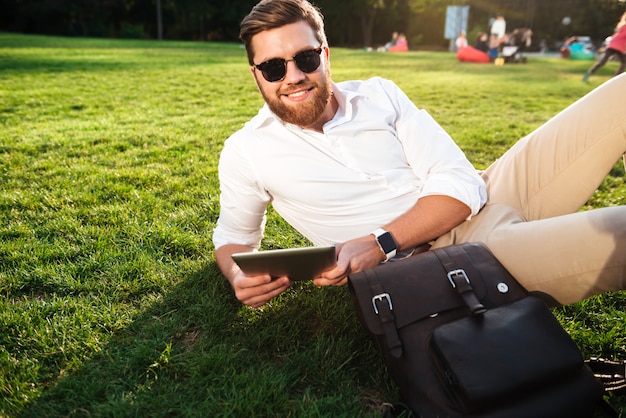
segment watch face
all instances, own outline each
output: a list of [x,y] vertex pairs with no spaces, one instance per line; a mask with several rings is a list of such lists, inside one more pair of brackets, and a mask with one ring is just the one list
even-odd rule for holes
[[397,246],[390,232],[385,232],[385,233],[381,235],[378,237],[378,241],[380,244],[385,254],[387,254],[395,250],[396,250]]

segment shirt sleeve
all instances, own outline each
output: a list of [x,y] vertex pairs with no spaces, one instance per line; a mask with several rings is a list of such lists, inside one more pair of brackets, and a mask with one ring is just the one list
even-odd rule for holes
[[258,180],[254,168],[245,151],[244,146],[236,137],[245,134],[240,131],[227,140],[221,153],[218,169],[220,185],[220,212],[216,227],[213,232],[213,242],[215,249],[227,244],[238,244],[258,248],[263,237],[263,232],[266,220],[266,211],[270,198]]
[[424,185],[420,196],[437,195],[444,195],[452,197],[466,204],[471,210],[471,216],[476,215],[487,200],[486,187],[484,181],[462,151],[443,128],[437,123],[427,111],[417,108],[409,98],[393,83],[389,82],[393,85],[386,87],[392,101],[398,108],[396,124],[398,138],[402,144],[408,163],[416,176],[422,180]]

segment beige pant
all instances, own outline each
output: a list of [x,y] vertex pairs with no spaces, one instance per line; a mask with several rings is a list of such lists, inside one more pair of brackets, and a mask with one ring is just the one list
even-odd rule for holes
[[602,292],[626,289],[626,206],[609,207],[580,212],[580,208],[594,192],[618,160],[626,151],[626,73],[608,81],[570,106],[538,129],[517,143],[482,174],[487,186],[489,201],[478,215],[436,240],[433,247],[465,242],[483,242],[516,278],[530,291],[545,292],[561,304],[568,304]]

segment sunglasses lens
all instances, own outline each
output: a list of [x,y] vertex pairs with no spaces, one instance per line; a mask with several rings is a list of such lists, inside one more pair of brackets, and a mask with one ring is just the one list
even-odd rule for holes
[[286,71],[286,64],[285,60],[281,59],[272,59],[258,66],[261,71],[263,76],[267,81],[271,82],[275,82],[280,80],[285,77]]
[[319,68],[321,61],[320,57],[321,49],[305,51],[294,56],[295,63],[301,71],[305,73],[310,73],[315,71]]

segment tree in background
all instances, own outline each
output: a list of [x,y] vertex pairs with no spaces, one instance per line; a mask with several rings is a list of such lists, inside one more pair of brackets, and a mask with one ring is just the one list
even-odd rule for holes
[[[444,31],[446,7],[450,5],[468,5],[470,9],[468,35],[487,30],[491,19],[499,12],[505,16],[508,28],[531,27],[535,40],[542,39],[552,43],[572,35],[589,35],[599,44],[610,33],[618,16],[626,10],[626,0],[358,0],[312,0],[324,12],[329,40],[333,46],[362,47],[381,45],[388,41],[392,31],[406,32],[411,48],[436,48],[447,49],[448,42],[444,38]],[[115,37],[159,39],[159,21],[161,25],[163,39],[210,41],[237,41],[239,22],[258,0],[43,0],[0,0],[0,30],[18,32],[70,36]],[[160,3],[161,19],[157,18],[157,2]],[[563,25],[565,16],[569,18],[569,24]]]

